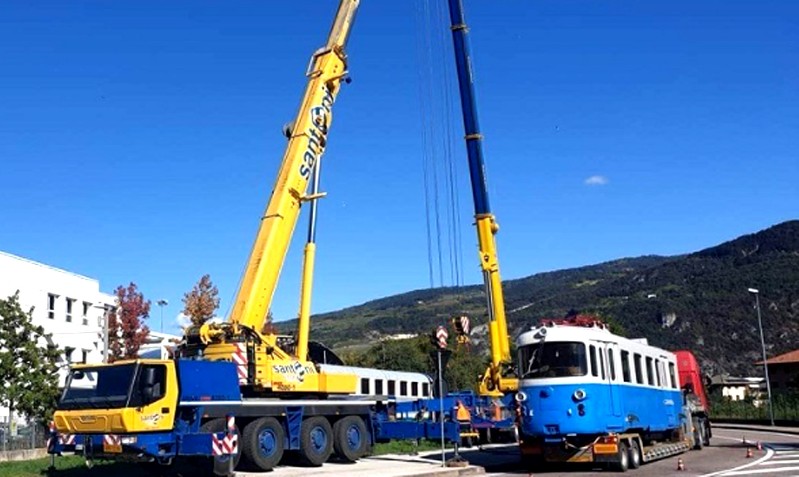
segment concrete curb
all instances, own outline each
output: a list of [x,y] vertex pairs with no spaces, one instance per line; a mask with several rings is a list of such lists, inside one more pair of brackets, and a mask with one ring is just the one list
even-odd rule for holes
[[711,421],[712,428],[742,430],[754,431],[773,432],[796,435],[799,435],[799,428],[785,427],[774,427],[766,425],[756,425],[733,423],[712,423]]
[[0,462],[22,461],[39,459],[47,456],[47,450],[43,448],[33,449],[9,451],[0,452]]

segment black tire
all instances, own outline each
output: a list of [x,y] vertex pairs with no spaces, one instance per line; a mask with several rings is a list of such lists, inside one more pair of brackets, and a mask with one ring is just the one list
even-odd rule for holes
[[310,466],[320,466],[325,463],[333,452],[333,448],[334,438],[332,428],[329,422],[326,418],[320,416],[316,416],[305,419],[302,423],[301,427],[299,456],[302,463]]
[[241,442],[242,457],[247,465],[258,470],[265,471],[272,470],[280,461],[284,454],[285,430],[278,420],[272,417],[264,417],[253,421],[245,426]]
[[[241,455],[240,448],[238,453],[230,455],[216,456],[209,458],[203,459],[204,464],[210,464],[212,472],[217,475],[227,475],[229,467],[229,461],[232,456],[233,462],[233,470],[237,467],[239,463]],[[226,418],[216,418],[206,422],[201,426],[200,431],[202,433],[215,433],[224,432],[226,429]],[[238,428],[236,428],[236,432],[238,433]]]
[[626,472],[629,467],[629,450],[627,444],[623,442],[619,442],[618,445],[617,461],[613,463],[611,467],[613,471],[620,472]]
[[354,462],[368,453],[369,445],[369,435],[364,421],[358,416],[346,416],[336,422],[333,427],[333,446],[335,454],[343,460],[350,462]]
[[702,420],[698,418],[694,418],[692,423],[694,428],[693,433],[694,445],[693,450],[702,450],[704,443],[705,439],[704,434],[704,424]]
[[636,469],[640,467],[642,463],[642,455],[640,443],[637,439],[631,439],[631,445],[629,451],[629,467],[632,469]]

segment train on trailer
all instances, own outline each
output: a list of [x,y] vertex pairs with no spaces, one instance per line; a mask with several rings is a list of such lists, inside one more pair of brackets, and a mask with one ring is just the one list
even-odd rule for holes
[[[368,453],[372,443],[393,439],[445,439],[451,442],[516,429],[510,406],[517,383],[512,367],[495,240],[498,228],[488,204],[465,25],[460,0],[449,1],[475,208],[480,261],[488,299],[491,362],[480,381],[480,393],[454,393],[432,399],[433,387],[427,375],[347,367],[315,357],[309,348],[311,291],[316,248],[316,204],[325,194],[318,191],[321,160],[328,141],[335,99],[348,78],[346,45],[360,0],[341,0],[326,44],[313,54],[307,70],[307,85],[295,120],[284,129],[288,142],[275,184],[261,222],[228,321],[189,327],[175,359],[138,359],[99,365],[74,365],[56,411],[48,451],[54,455],[66,452],[81,453],[89,461],[95,458],[121,458],[168,464],[179,458],[191,458],[222,474],[231,472],[242,459],[250,468],[269,470],[279,463],[286,451],[295,451],[306,464],[321,465],[334,453],[344,460],[353,461]],[[295,337],[279,336],[264,325],[302,205],[309,205],[309,228],[303,256],[298,327]]]
[[517,341],[520,383],[517,395],[521,455],[534,466],[550,462],[597,462],[619,471],[638,467],[643,463],[684,452],[692,448],[699,449],[708,444],[712,434],[708,411],[708,403],[695,358],[689,351],[671,352],[649,345],[645,339],[628,339],[612,333],[601,321],[589,316],[576,315],[563,320],[545,320],[542,325],[521,334]]

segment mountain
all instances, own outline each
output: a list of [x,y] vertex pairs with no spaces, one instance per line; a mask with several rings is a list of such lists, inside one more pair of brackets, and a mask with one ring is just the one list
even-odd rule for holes
[[[600,264],[545,273],[503,282],[509,326],[513,336],[546,318],[563,316],[571,309],[597,314],[613,323],[628,337],[646,337],[651,344],[672,350],[689,349],[696,353],[706,373],[753,374],[761,352],[758,327],[753,298],[746,290],[750,287],[759,288],[767,354],[773,356],[799,347],[799,221],[790,221],[691,254],[667,257],[653,256],[626,258]],[[476,342],[485,342],[485,297],[481,286],[419,290],[379,299],[331,313],[313,316],[311,337],[337,349],[362,349],[383,336],[404,333],[427,333],[450,317],[465,314],[471,317]],[[296,320],[276,324],[282,331],[291,332],[296,328]]]

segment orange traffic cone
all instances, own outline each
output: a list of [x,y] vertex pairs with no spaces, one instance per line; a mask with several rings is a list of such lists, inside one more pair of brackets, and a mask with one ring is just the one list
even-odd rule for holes
[[758,441],[757,444],[757,449],[758,451],[762,451],[762,445],[760,441]]
[[682,458],[680,457],[678,457],[677,466],[677,471],[684,471],[685,469],[684,463]]
[[752,458],[753,456],[753,452],[751,447],[748,447],[747,449],[746,458]]

